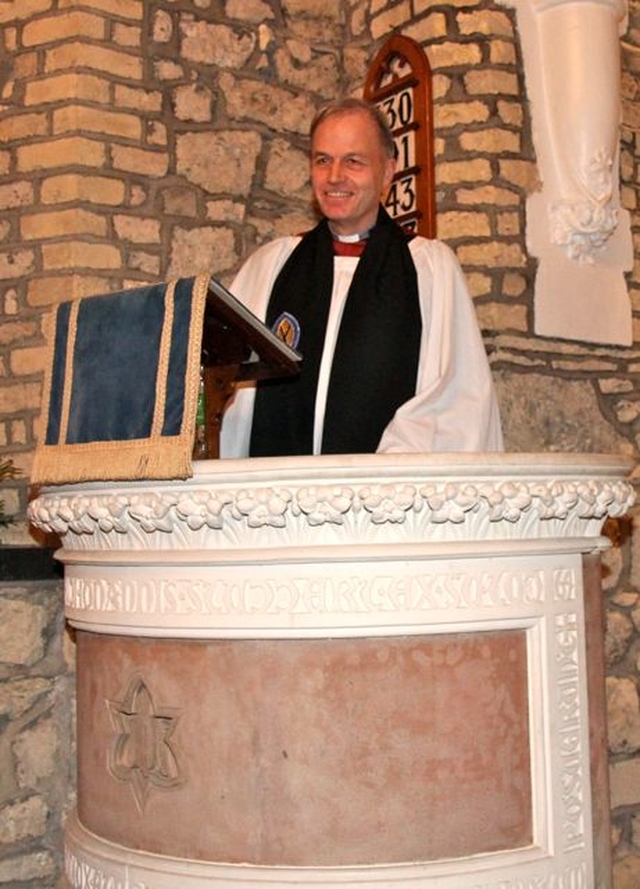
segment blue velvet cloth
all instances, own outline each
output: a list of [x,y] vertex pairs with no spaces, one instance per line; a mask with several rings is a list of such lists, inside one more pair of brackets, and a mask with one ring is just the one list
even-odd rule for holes
[[[97,447],[94,478],[143,477],[145,442],[157,448],[178,443],[183,451],[192,444],[206,282],[195,288],[196,278],[183,278],[171,285],[162,283],[64,303],[57,307],[48,381],[46,428],[43,444],[48,466],[40,481],[59,481],[55,474],[74,475],[71,469],[56,471],[54,447],[69,466],[75,458],[79,478],[87,479],[87,457],[92,445],[110,445],[105,451]],[[119,474],[116,466],[105,474],[104,461],[116,443],[136,445],[137,460]],[[171,470],[159,456],[146,461],[151,468],[150,477],[170,477]],[[124,452],[114,451],[115,465]],[[36,453],[36,470],[42,468]]]

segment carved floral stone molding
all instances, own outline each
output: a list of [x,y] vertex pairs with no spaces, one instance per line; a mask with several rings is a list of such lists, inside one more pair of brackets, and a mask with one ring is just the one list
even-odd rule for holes
[[[552,203],[549,211],[552,242],[564,248],[569,258],[584,262],[593,263],[595,255],[603,249],[618,224],[618,209],[609,205],[611,190],[608,197],[603,200],[590,199],[560,200]],[[609,167],[614,162],[609,159]]]
[[557,533],[558,522],[567,535],[589,535],[608,516],[624,516],[634,499],[633,489],[626,481],[603,479],[520,479],[516,478],[431,480],[417,478],[412,480],[357,484],[310,484],[306,482],[233,488],[217,484],[213,478],[196,483],[141,490],[134,485],[114,485],[111,490],[86,490],[77,493],[62,489],[41,494],[30,506],[30,521],[40,529],[73,538],[67,542],[75,549],[93,548],[100,537],[101,546],[118,548],[126,534],[129,548],[163,547],[163,535],[178,535],[177,540],[185,543],[198,532],[220,532],[230,544],[240,536],[271,529],[271,540],[281,531],[289,542],[306,531],[334,526],[346,529],[365,541],[385,526],[414,524],[420,537],[426,534],[440,538],[464,529],[465,536],[503,536],[520,538],[533,532],[545,535],[545,524],[553,523],[553,533]]

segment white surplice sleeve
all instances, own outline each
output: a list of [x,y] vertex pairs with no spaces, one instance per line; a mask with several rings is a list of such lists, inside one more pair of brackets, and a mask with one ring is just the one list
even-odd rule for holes
[[417,273],[423,326],[416,395],[399,408],[383,434],[377,452],[502,451],[503,443],[498,404],[488,363],[475,312],[462,271],[454,254],[444,243],[418,237],[409,244]]

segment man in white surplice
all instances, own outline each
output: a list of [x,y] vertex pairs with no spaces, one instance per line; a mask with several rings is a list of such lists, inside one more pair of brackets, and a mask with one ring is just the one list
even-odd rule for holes
[[258,249],[242,267],[231,287],[232,292],[272,327],[283,319],[300,330],[299,350],[303,356],[301,379],[258,384],[240,387],[224,416],[221,439],[221,457],[333,453],[483,451],[503,449],[498,404],[473,305],[460,267],[450,248],[436,240],[406,236],[380,205],[391,183],[395,166],[392,136],[378,110],[358,100],[349,99],[329,104],[317,114],[311,128],[311,180],[314,197],[324,219],[307,235],[280,238]]

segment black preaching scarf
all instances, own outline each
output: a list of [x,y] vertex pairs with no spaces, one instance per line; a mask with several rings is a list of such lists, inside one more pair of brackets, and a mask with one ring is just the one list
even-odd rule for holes
[[[375,453],[383,432],[398,408],[415,394],[422,325],[416,273],[405,234],[382,208],[360,259],[345,302],[330,374],[321,453]],[[298,348],[303,357],[298,378],[260,381],[257,387],[250,446],[250,456],[304,455],[313,453],[313,433],[316,392],[333,284],[333,238],[325,219],[303,238],[285,263],[274,284],[265,319],[270,327],[283,312],[291,313],[299,321],[301,332]]]

